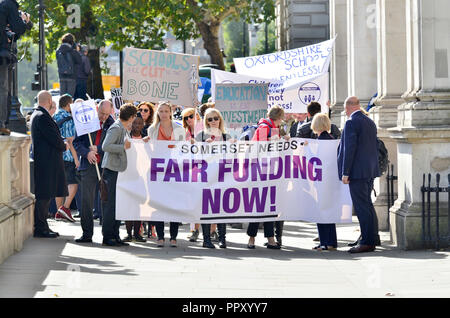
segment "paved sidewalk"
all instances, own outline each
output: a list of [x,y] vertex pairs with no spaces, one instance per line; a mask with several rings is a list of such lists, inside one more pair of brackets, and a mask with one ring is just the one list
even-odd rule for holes
[[297,222],[286,222],[283,240],[284,248],[280,250],[267,250],[264,246],[263,230],[259,230],[256,250],[248,250],[246,246],[248,238],[244,230],[227,228],[228,248],[212,250],[201,248],[202,242],[192,243],[187,241],[189,226],[184,224],[180,229],[177,248],[157,248],[154,240],[144,243],[133,243],[128,247],[102,247],[101,242],[101,229],[96,221],[94,244],[81,245],[73,242],[81,233],[79,221],[74,224],[51,221],[50,227],[62,235],[57,239],[43,239],[31,238],[26,241],[22,251],[12,256],[0,265],[0,297],[204,297],[430,297],[450,297],[450,251],[399,251],[389,244],[389,233],[382,233],[383,246],[373,253],[352,255],[348,253],[346,244],[356,239],[360,235],[356,218],[353,225],[339,225],[337,231],[340,248],[335,252],[315,252],[310,249],[317,244],[311,240],[317,235],[316,224]]

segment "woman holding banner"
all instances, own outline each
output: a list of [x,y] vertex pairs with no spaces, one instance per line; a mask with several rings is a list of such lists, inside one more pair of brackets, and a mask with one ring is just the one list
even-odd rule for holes
[[[210,143],[216,141],[231,141],[231,136],[225,132],[225,128],[224,121],[220,111],[214,108],[208,108],[204,114],[204,128],[195,138],[196,141],[202,142],[206,142]],[[211,224],[202,224],[203,237],[204,239],[203,247],[210,248],[215,248],[211,241]],[[219,248],[226,248],[226,223],[222,223],[217,225],[218,229]]]
[[[140,115],[144,122],[144,126],[143,126],[141,134],[143,138],[147,137],[148,132],[148,128],[150,127],[153,122],[154,116],[154,106],[152,103],[148,102],[142,102],[137,106],[138,108],[138,116]],[[145,221],[144,226],[148,225],[148,229],[146,229],[148,238],[152,238],[154,233],[154,226],[153,222],[146,222]]]
[[[257,130],[256,130],[254,135],[251,141],[267,141],[280,138],[280,126],[284,118],[284,110],[281,106],[277,105],[270,108],[268,112],[268,118],[264,118],[259,121]],[[264,222],[264,236],[268,239],[267,248],[270,249],[279,249],[281,248],[280,244],[275,243],[274,236],[274,222]],[[247,235],[250,237],[248,243],[247,247],[250,249],[255,249],[255,238],[258,231],[259,223],[250,223],[247,230]],[[280,239],[281,242],[281,236]]]
[[[153,123],[148,130],[148,136],[150,140],[181,141],[185,141],[185,133],[182,127],[173,121],[170,102],[159,102],[154,118]],[[178,234],[179,222],[170,222],[170,247],[176,247],[177,243],[176,239]],[[164,247],[164,222],[154,222],[156,228],[158,239],[158,247]]]
[[[319,235],[320,244],[312,249],[319,251],[334,250],[338,249],[337,248],[337,239],[336,228],[335,224],[317,224],[318,231]],[[319,140],[334,140],[333,136],[330,134],[331,128],[331,122],[326,114],[316,114],[313,119],[311,126],[312,131],[317,135]]]
[[143,102],[138,105],[138,112],[144,121],[144,126],[141,133],[143,138],[147,136],[148,130],[148,129],[152,124],[154,117],[154,109],[152,104],[148,102]]

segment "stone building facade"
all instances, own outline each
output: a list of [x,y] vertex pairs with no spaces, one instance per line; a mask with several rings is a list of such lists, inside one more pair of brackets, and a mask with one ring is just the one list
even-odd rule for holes
[[277,47],[281,51],[305,46],[324,41],[329,39],[329,0],[276,0]]
[[[421,189],[424,173],[432,173],[432,185],[435,181],[435,174],[440,173],[444,182],[443,186],[447,186],[447,177],[450,172],[450,28],[450,1],[444,0],[330,0],[330,37],[337,36],[330,69],[331,75],[330,87],[332,108],[332,121],[342,126],[345,121],[343,105],[346,96],[357,95],[364,104],[377,92],[376,107],[371,109],[370,116],[378,126],[378,135],[386,144],[391,162],[395,167],[398,180],[396,190],[398,197],[393,207],[387,212],[386,181],[385,177],[378,178],[375,185],[378,195],[374,200],[381,229],[390,229],[393,242],[400,248],[411,249],[426,247],[422,243]],[[441,221],[440,232],[447,233],[448,196],[442,194],[440,200]],[[435,195],[432,195],[432,225],[435,221],[436,211]]]

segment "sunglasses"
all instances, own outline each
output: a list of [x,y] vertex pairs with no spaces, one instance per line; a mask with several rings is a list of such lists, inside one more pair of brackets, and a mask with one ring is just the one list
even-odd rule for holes
[[221,120],[220,119],[220,118],[216,116],[217,117],[211,117],[207,119],[208,122],[217,121]]
[[194,114],[192,114],[183,118],[185,119],[183,120],[187,120],[188,118],[193,119],[194,118]]
[[149,109],[145,108],[146,109],[140,109],[137,111],[143,111],[141,112],[148,113],[149,111]]

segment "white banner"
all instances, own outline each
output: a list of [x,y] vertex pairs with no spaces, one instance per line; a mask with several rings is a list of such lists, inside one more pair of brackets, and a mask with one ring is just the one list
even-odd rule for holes
[[132,140],[132,146],[127,152],[128,166],[126,170],[118,175],[116,199],[116,219],[121,220],[143,220],[197,223],[226,223],[286,220],[300,220],[321,223],[351,223],[352,215],[352,204],[348,186],[339,181],[337,170],[336,151],[339,141],[335,140],[309,140],[309,144],[304,146],[301,139],[291,139],[272,142],[204,143],[196,143],[157,141],[146,143],[140,140]]
[[176,105],[185,106],[194,106],[194,100],[197,104],[198,92],[192,81],[198,76],[198,70],[200,57],[198,56],[151,50],[147,50],[131,48],[124,48],[124,55],[123,99],[135,101],[147,101],[151,102],[168,101]]
[[327,104],[329,93],[329,78],[327,73],[307,81],[293,84],[286,84],[280,81],[261,78],[213,69],[211,71],[211,90],[214,101],[216,88],[216,84],[241,83],[269,83],[267,103],[269,108],[276,105],[282,106],[286,113],[306,113],[307,105],[312,101],[319,102],[322,106],[322,112],[327,114],[328,110]]
[[293,83],[303,82],[328,72],[331,55],[335,39],[332,39],[327,41],[312,45],[300,48],[257,56],[238,58],[234,58],[234,61],[237,73],[257,77],[274,79],[292,84]]
[[245,84],[216,84],[215,89],[215,106],[221,113],[224,119],[227,128],[234,129],[240,129],[247,125],[254,125],[258,123],[261,118],[265,118],[267,113],[268,83],[258,84]]
[[75,103],[70,106],[73,119],[74,119],[75,128],[78,136],[81,136],[93,132],[100,130],[100,122],[98,116],[97,109],[95,103],[95,101],[91,99],[83,102]]

